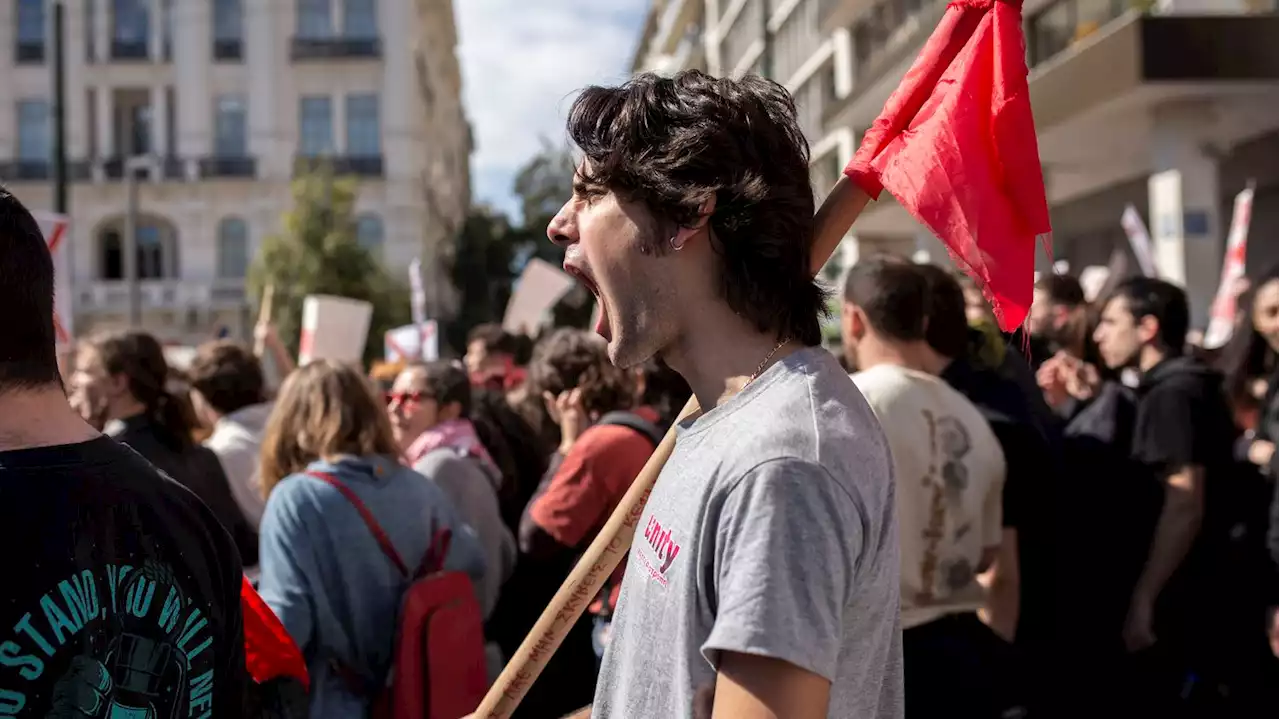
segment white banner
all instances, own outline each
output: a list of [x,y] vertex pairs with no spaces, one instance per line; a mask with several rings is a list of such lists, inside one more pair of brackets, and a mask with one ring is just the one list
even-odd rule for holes
[[414,324],[421,326],[426,322],[425,303],[425,290],[422,279],[420,259],[415,257],[411,262],[409,268],[409,277],[411,293],[411,311]]
[[1127,204],[1121,218],[1121,224],[1128,238],[1131,247],[1143,275],[1150,277],[1158,276],[1152,248],[1152,241],[1146,226],[1136,208],[1131,204]]
[[1206,349],[1215,349],[1224,345],[1232,335],[1237,307],[1237,286],[1245,276],[1246,264],[1247,236],[1251,220],[1254,188],[1251,182],[1249,187],[1237,194],[1234,203],[1232,219],[1223,262],[1219,286],[1211,309],[1209,325],[1205,333],[1203,344]]
[[70,236],[69,217],[61,214],[37,211],[32,213],[38,224],[48,246],[53,259],[55,276],[54,317],[57,345],[61,348],[71,343],[74,337],[74,319],[70,254],[72,250]]

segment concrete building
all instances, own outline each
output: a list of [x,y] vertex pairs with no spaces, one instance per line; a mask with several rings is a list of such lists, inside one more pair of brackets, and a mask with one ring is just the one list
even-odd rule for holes
[[[1275,0],[1024,0],[1031,92],[1053,221],[1055,258],[1068,261],[1074,273],[1088,265],[1105,265],[1113,249],[1129,247],[1119,220],[1126,204],[1134,204],[1151,230],[1157,261],[1187,287],[1197,324],[1203,325],[1218,281],[1233,197],[1252,179],[1256,192],[1247,263],[1250,271],[1260,271],[1277,260],[1277,213],[1277,21]],[[733,73],[766,70],[793,92],[811,145],[814,186],[820,196],[830,187],[943,14],[947,0],[705,0],[704,52],[710,72]],[[862,253],[882,251],[945,258],[941,245],[888,196],[865,211],[842,255],[846,264]],[[645,53],[641,65],[651,69],[661,54]],[[655,3],[655,13],[677,3]],[[660,42],[646,37],[642,51]]]
[[[360,239],[399,275],[414,256],[422,256],[431,314],[447,314],[453,301],[437,260],[445,254],[469,206],[470,133],[462,109],[453,10],[450,0],[76,0],[65,3],[66,127],[70,172],[71,276],[77,334],[127,323],[128,299],[121,240],[126,200],[125,166],[128,158],[150,157],[140,172],[137,262],[144,326],[168,342],[199,341],[223,326],[242,337],[251,324],[244,289],[245,272],[262,238],[280,230],[280,215],[291,207],[290,180],[321,157],[328,158],[339,172],[358,177],[357,225]],[[11,0],[0,5],[0,177],[32,210],[50,208],[50,9],[54,0]]]

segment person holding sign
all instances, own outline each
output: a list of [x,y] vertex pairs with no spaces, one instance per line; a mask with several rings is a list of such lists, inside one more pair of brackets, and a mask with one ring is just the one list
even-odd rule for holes
[[833,356],[820,346],[824,294],[809,272],[814,215],[807,151],[791,99],[781,85],[756,77],[720,81],[693,70],[668,79],[645,74],[618,88],[588,87],[569,112],[569,134],[586,155],[576,172],[572,195],[548,226],[549,239],[566,249],[565,269],[594,293],[602,311],[596,331],[607,340],[610,361],[628,368],[656,356],[685,377],[705,412],[680,423],[677,444],[639,521],[591,713],[593,717],[689,716],[694,706],[714,703],[717,716],[898,717],[902,712],[897,541],[890,450],[871,410]]

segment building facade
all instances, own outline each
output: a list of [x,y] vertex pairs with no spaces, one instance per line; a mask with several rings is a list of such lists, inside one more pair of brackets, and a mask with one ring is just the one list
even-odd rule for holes
[[[440,267],[469,204],[470,133],[462,110],[452,3],[442,0],[64,0],[65,115],[71,224],[69,268],[77,334],[128,323],[128,294],[123,256],[128,173],[138,178],[137,264],[143,326],[168,342],[196,342],[225,327],[235,336],[246,336],[252,323],[244,289],[245,273],[262,238],[281,230],[281,215],[291,207],[290,180],[322,158],[343,174],[358,177],[357,226],[360,241],[399,274],[412,258],[422,256],[431,314],[447,314],[453,301]],[[0,8],[0,179],[32,209],[51,208],[51,8],[55,0],[10,0]]]
[[[1247,263],[1253,273],[1276,262],[1277,246],[1277,26],[1276,0],[1025,0],[1023,8],[1031,93],[1053,222],[1055,259],[1067,260],[1074,274],[1089,265],[1105,265],[1113,250],[1130,251],[1119,220],[1126,204],[1133,204],[1149,227],[1162,268],[1187,287],[1196,323],[1203,326],[1219,275],[1234,195],[1252,181],[1256,189]],[[813,186],[820,200],[835,180],[945,11],[947,0],[671,0],[655,3],[653,14],[685,17],[670,10],[671,5],[702,4],[703,54],[712,73],[762,72],[786,85],[795,96],[800,119],[811,145]],[[843,267],[864,253],[887,252],[943,260],[942,245],[888,196],[867,209],[837,259]],[[671,70],[672,59],[650,49],[663,46],[661,21],[648,24],[636,69]]]

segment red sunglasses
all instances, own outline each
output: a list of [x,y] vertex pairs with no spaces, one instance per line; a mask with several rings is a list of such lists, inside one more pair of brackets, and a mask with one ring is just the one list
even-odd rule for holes
[[431,399],[429,395],[423,392],[387,392],[384,397],[385,401],[388,406],[399,406],[410,402],[419,403],[426,399]]

